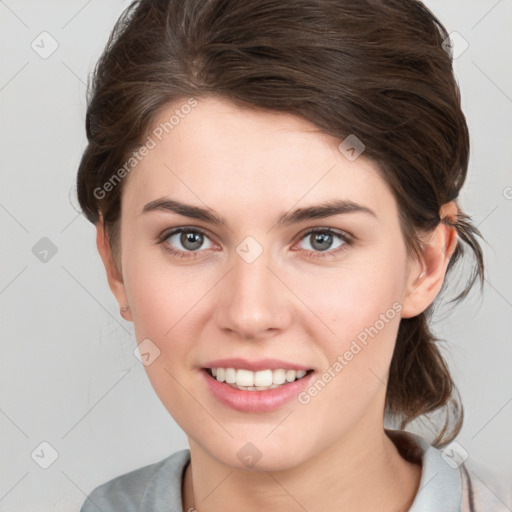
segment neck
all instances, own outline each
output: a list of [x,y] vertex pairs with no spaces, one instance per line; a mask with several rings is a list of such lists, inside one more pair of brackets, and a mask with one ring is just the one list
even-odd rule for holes
[[361,512],[379,510],[383,512],[403,512],[409,509],[417,492],[421,475],[421,467],[405,460],[385,433],[382,425],[372,429],[355,429],[327,450],[291,469],[275,471],[244,471],[227,466],[214,459],[190,438],[191,462],[186,470],[182,491],[184,511],[211,512],[221,510],[242,510],[250,512],[265,509],[277,509],[284,512],[290,512],[298,509],[331,511],[350,510]]

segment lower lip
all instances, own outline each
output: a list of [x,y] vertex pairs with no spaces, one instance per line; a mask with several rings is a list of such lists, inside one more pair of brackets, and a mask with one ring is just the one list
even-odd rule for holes
[[302,378],[293,382],[281,385],[276,388],[260,391],[247,391],[238,389],[224,383],[218,381],[203,369],[202,371],[208,387],[214,396],[223,404],[235,410],[243,412],[266,412],[276,410],[284,404],[297,397],[297,395],[307,387],[314,373],[315,372],[311,372]]

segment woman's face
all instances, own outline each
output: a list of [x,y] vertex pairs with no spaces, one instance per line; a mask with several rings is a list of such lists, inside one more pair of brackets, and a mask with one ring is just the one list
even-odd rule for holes
[[[223,464],[240,468],[247,467],[245,456],[261,457],[256,465],[266,470],[290,468],[319,454],[347,436],[364,436],[381,429],[387,377],[401,315],[401,307],[413,277],[407,256],[394,197],[373,164],[355,152],[339,150],[340,140],[322,133],[308,122],[288,114],[241,109],[226,101],[208,98],[187,109],[178,104],[162,111],[153,128],[147,154],[126,178],[122,201],[121,236],[122,283],[116,294],[121,305],[129,304],[137,341],[142,344],[147,373],[158,397],[195,445]],[[297,375],[273,370],[313,370],[302,379],[267,390],[239,390],[215,380],[204,368],[225,367],[259,372],[238,372],[239,379],[256,377],[259,384]],[[338,202],[339,210],[322,216],[322,205]],[[163,128],[177,109],[179,116]],[[227,370],[230,381],[238,373]],[[199,218],[187,211],[202,212]],[[171,209],[180,204],[179,214]]]

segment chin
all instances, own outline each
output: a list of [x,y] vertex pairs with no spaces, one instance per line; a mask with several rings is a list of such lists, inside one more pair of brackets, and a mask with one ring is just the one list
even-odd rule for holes
[[210,455],[220,463],[233,469],[239,471],[248,471],[252,472],[263,471],[267,471],[271,472],[288,470],[299,465],[305,461],[305,454],[304,450],[297,451],[297,443],[292,443],[288,446],[281,443],[285,439],[274,439],[280,447],[276,448],[274,442],[270,443],[260,435],[254,437],[254,441],[249,441],[250,437],[245,436],[244,441],[232,439],[226,444],[221,445],[218,443],[214,446],[204,448]]

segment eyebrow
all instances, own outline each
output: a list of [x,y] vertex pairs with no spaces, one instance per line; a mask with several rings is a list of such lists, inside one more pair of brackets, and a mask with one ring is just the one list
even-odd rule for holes
[[[311,220],[324,218],[341,214],[356,213],[365,213],[377,218],[375,212],[369,208],[349,200],[336,199],[324,202],[316,205],[300,208],[287,212],[283,212],[279,217],[275,225],[280,227]],[[187,217],[220,226],[227,225],[226,220],[221,216],[215,213],[213,210],[187,204],[165,197],[151,201],[142,208],[141,214],[156,211],[167,211]]]

